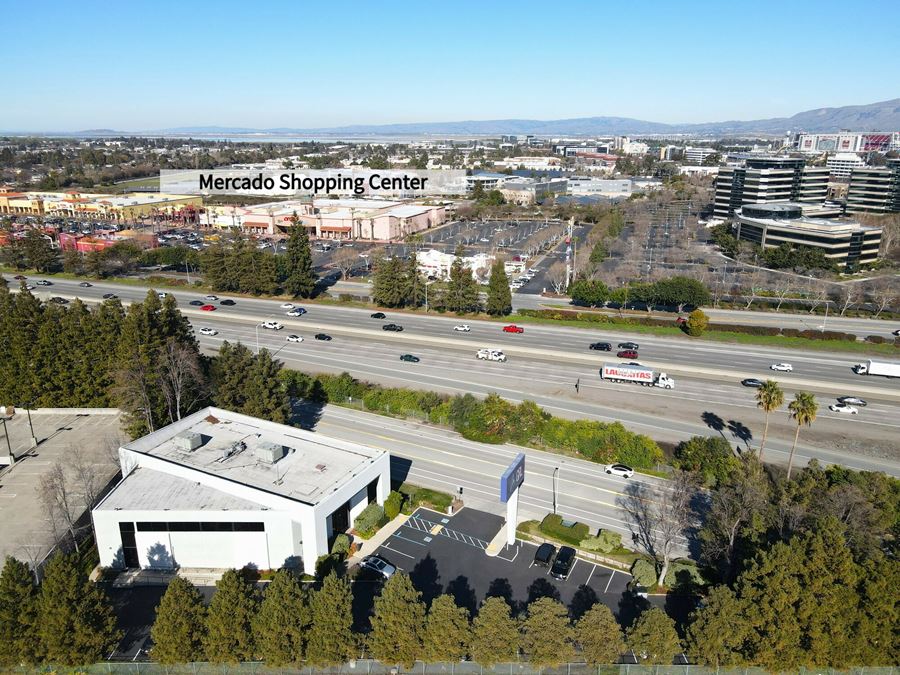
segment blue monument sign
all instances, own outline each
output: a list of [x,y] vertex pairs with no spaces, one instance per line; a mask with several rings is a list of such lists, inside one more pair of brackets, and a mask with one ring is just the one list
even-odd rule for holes
[[524,481],[525,473],[525,457],[524,453],[519,453],[511,464],[503,473],[500,480],[500,500],[504,503],[508,502],[513,493],[521,486]]

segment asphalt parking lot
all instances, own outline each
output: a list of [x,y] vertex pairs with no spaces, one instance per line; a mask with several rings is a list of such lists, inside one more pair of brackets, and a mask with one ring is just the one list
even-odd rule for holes
[[532,565],[536,546],[524,541],[503,549],[497,557],[490,557],[484,552],[489,542],[503,525],[503,519],[495,515],[467,508],[451,516],[420,508],[376,551],[408,575],[427,603],[442,592],[452,594],[459,605],[468,607],[473,613],[486,596],[504,596],[515,610],[521,610],[530,602],[541,597],[552,597],[564,603],[573,617],[578,618],[598,600],[604,603],[623,619],[629,620],[636,601],[641,601],[626,590],[630,575],[579,558],[573,566],[567,579],[559,581],[550,576],[549,569]]

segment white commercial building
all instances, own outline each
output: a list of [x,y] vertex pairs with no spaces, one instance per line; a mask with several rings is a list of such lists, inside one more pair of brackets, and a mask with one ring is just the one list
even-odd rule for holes
[[[449,280],[451,266],[456,259],[455,255],[442,252],[435,249],[430,249],[426,251],[420,251],[416,253],[418,270],[429,278],[433,277],[438,280]],[[471,271],[474,279],[479,280],[488,278],[491,266],[496,257],[483,253],[479,253],[474,255],[461,258],[463,266]]]
[[826,161],[826,165],[830,172],[830,176],[841,178],[849,178],[854,168],[858,168],[866,166],[864,160],[854,153],[838,153],[828,157]]
[[574,177],[568,179],[568,194],[576,196],[587,196],[626,197],[630,196],[634,190],[633,180],[629,179],[607,180],[594,178]]
[[265,570],[302,564],[305,573],[314,573],[316,558],[328,553],[331,537],[349,529],[363,509],[371,502],[383,503],[390,488],[390,460],[387,452],[217,408],[209,407],[119,448],[122,479],[91,513],[101,565],[116,568],[239,568],[249,565]]

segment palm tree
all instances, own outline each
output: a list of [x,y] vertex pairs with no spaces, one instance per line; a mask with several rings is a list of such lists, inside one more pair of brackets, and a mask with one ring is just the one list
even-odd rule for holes
[[757,407],[763,409],[766,414],[764,432],[759,451],[759,459],[762,463],[765,443],[766,442],[770,413],[781,406],[784,401],[784,392],[776,381],[772,380],[767,380],[756,392]]
[[790,480],[793,458],[799,434],[800,427],[804,424],[810,426],[816,417],[818,405],[813,394],[801,391],[795,394],[794,400],[788,406],[790,415],[797,423],[797,428],[794,441],[790,452],[787,479]]

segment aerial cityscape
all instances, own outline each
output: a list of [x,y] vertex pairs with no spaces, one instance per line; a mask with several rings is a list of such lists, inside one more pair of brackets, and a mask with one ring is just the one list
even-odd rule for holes
[[0,673],[516,673],[525,674],[891,673],[900,663],[900,48],[888,35],[846,40],[835,20],[900,26],[900,5],[882,0],[838,3],[645,3],[639,7],[586,2],[406,3],[169,2],[72,6],[53,1],[8,7],[1,51],[10,74],[0,125]]

